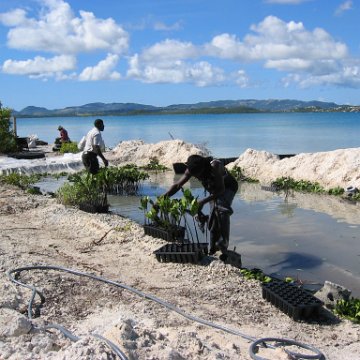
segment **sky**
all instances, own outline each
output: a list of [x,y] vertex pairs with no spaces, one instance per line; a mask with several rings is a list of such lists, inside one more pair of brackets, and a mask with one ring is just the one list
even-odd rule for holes
[[96,102],[111,103],[137,103],[159,106],[221,100],[256,99],[286,99],[331,101],[340,104],[360,105],[360,0],[135,0],[0,0],[0,100],[3,106],[19,111],[28,105],[56,109]]

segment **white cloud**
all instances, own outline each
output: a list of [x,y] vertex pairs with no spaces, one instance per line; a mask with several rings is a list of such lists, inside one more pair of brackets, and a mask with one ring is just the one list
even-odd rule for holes
[[22,9],[16,9],[7,13],[0,13],[0,23],[1,23],[6,26],[11,27],[26,23],[27,21],[26,16],[26,12]]
[[[250,79],[244,70],[228,74],[218,65],[219,61],[245,64],[250,63],[262,63],[265,68],[278,70],[285,73],[284,84],[288,86],[292,83],[302,86],[313,84],[328,84],[332,83],[345,86],[359,86],[358,76],[359,64],[354,60],[351,64],[346,44],[335,40],[328,32],[321,28],[307,29],[302,22],[290,21],[286,22],[274,16],[268,16],[262,21],[251,26],[249,33],[240,39],[234,34],[223,33],[216,36],[207,43],[196,45],[188,41],[169,39],[153,44],[141,52],[129,56],[127,77],[149,83],[191,83],[197,86],[206,86],[231,82],[241,87],[249,87]],[[129,37],[127,32],[111,18],[99,19],[92,12],[80,11],[79,16],[75,16],[69,4],[63,0],[38,0],[44,7],[37,17],[31,17],[22,9],[0,14],[0,22],[11,28],[8,34],[8,46],[20,50],[42,51],[63,55],[48,59],[38,56],[31,60],[22,61],[6,60],[2,67],[2,71],[12,74],[19,74],[43,78],[53,77],[59,80],[70,79],[77,79],[81,81],[118,80],[122,76],[115,70],[121,56],[128,50]],[[87,66],[77,75],[69,72],[75,68],[77,54],[92,51],[109,53],[105,59],[94,66]],[[180,22],[169,26],[159,22],[156,26],[158,30],[175,30],[181,26]],[[300,0],[271,0],[267,2],[293,4],[303,2]],[[340,7],[344,11],[352,7],[352,1],[344,1]]]
[[335,70],[331,72],[325,72],[317,74],[313,73],[306,75],[292,74],[283,79],[284,83],[287,85],[294,83],[298,84],[301,87],[305,88],[313,86],[337,86],[353,88],[360,88],[360,60],[347,60],[340,66]]
[[177,31],[181,29],[182,27],[182,23],[183,22],[179,21],[173,24],[169,25],[168,25],[162,22],[155,22],[154,27],[155,30],[160,31]]
[[272,16],[268,16],[262,22],[257,25],[253,25],[251,29],[254,33],[246,36],[243,41],[238,40],[234,35],[226,34],[222,34],[214,37],[210,43],[206,45],[206,50],[209,55],[218,56],[222,58],[240,61],[252,61],[263,60],[268,61],[279,60],[283,61],[297,59],[305,60],[328,59],[340,59],[347,56],[347,48],[345,44],[335,41],[327,32],[322,29],[318,28],[312,31],[307,31],[302,24],[291,21],[287,23],[276,17]]
[[235,75],[235,81],[238,86],[242,88],[245,88],[249,86],[249,79],[245,71],[243,70],[238,70]]
[[197,57],[200,53],[198,48],[189,42],[182,42],[175,40],[171,40],[167,39],[148,48],[144,50],[141,56],[144,61],[151,62],[166,62],[175,60],[180,59],[185,59]]
[[95,67],[87,67],[83,70],[79,76],[79,80],[84,81],[112,80],[119,80],[121,77],[120,73],[113,71],[117,64],[119,59],[119,56],[115,54],[108,54],[106,58],[98,63]]
[[[227,82],[230,78],[241,87],[249,86],[250,80],[245,72],[241,70],[236,74],[227,75],[220,69],[201,59],[205,57],[245,63],[263,62],[265,68],[270,68],[289,73],[286,82],[295,81],[300,84],[303,79],[308,78],[325,79],[327,75],[343,72],[343,62],[348,59],[348,51],[345,44],[334,40],[324,29],[316,28],[311,31],[307,30],[303,23],[291,21],[285,22],[274,16],[268,16],[261,22],[250,27],[252,31],[241,40],[232,34],[221,34],[213,38],[210,43],[198,46],[191,43],[168,39],[162,42],[158,43],[131,57],[129,63],[128,77],[147,82],[167,82],[174,83],[191,81],[202,86],[210,84]],[[191,64],[195,59],[200,59],[197,65]],[[205,80],[200,80],[200,73]]]
[[353,1],[352,0],[348,0],[344,2],[336,9],[335,14],[336,15],[340,15],[344,12],[352,9],[353,3]]
[[12,12],[0,14],[2,23],[13,28],[8,33],[8,46],[15,49],[22,50],[29,50],[42,51],[63,54],[75,54],[83,52],[98,51],[109,51],[120,54],[126,51],[128,47],[128,35],[112,18],[104,19],[97,19],[92,12],[80,11],[80,17],[75,17],[70,7],[70,5],[62,0],[40,0],[44,7],[40,13],[38,18],[28,18],[23,10],[18,9]]
[[179,60],[171,62],[155,62],[151,63],[143,62],[140,56],[137,54],[129,59],[129,69],[127,74],[128,78],[132,78],[147,83],[192,83],[200,87],[219,84],[225,80],[225,76],[223,70],[213,66],[207,62],[202,61],[192,64]]
[[67,55],[63,55],[59,56],[56,56],[50,59],[38,56],[33,59],[24,60],[20,61],[12,60],[6,60],[2,66],[2,70],[4,73],[18,75],[27,75],[33,77],[57,77],[57,75],[64,71],[68,71],[74,69],[76,65],[76,61],[75,57]]
[[196,46],[189,42],[184,42],[167,39],[146,49],[140,54],[136,54],[129,59],[129,69],[127,73],[128,78],[133,78],[146,83],[192,83],[200,87],[222,83],[225,79],[224,71],[206,61],[202,61],[194,62],[193,60],[197,58],[201,55],[201,48]]

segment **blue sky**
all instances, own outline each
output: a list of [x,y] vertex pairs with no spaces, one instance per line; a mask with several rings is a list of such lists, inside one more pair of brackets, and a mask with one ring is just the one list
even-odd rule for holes
[[333,101],[339,104],[359,105],[360,72],[359,1],[352,0],[120,0],[0,0],[0,100],[4,106],[19,110],[30,105],[54,109],[94,102],[132,102],[160,106],[182,103],[232,99],[287,99]]

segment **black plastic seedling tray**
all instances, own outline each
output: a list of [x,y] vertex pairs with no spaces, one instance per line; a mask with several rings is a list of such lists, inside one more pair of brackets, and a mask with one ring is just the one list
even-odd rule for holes
[[161,262],[191,263],[198,263],[207,253],[207,243],[185,243],[181,244],[173,243],[169,243],[171,244],[166,244],[154,252],[158,261]]
[[276,192],[280,190],[280,188],[275,185],[265,186],[262,185],[261,188],[261,190],[273,192]]
[[227,264],[231,264],[231,265],[240,269],[242,268],[242,263],[241,254],[237,253],[234,248],[234,250],[227,250],[225,254],[220,255],[220,259],[224,261]]
[[262,297],[276,306],[276,307],[295,320],[305,319],[317,316],[321,307],[323,306],[323,302],[315,297],[309,292],[294,285],[288,283],[277,281],[272,281],[271,283],[262,283]]
[[180,226],[170,230],[166,230],[152,225],[145,225],[143,226],[144,230],[144,233],[151,236],[165,240],[170,242],[177,241],[183,242],[184,241],[185,233],[185,227]]

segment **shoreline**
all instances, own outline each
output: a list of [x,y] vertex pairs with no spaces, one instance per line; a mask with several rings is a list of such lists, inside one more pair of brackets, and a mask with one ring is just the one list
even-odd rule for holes
[[[331,151],[312,153],[302,153],[289,157],[284,157],[265,151],[249,149],[240,154],[235,161],[227,165],[228,170],[238,165],[242,170],[245,176],[259,180],[263,185],[268,185],[277,178],[284,177],[290,177],[296,180],[306,180],[312,182],[317,182],[326,189],[339,187],[346,188],[350,186],[360,188],[360,175],[357,171],[360,167],[360,147],[356,148],[339,149]],[[160,164],[172,169],[172,163],[185,162],[189,155],[194,154],[209,156],[209,152],[206,148],[176,140],[163,141],[153,144],[149,144],[139,140],[121,141],[113,150],[104,153],[111,165],[122,165],[134,163],[140,166],[147,165],[152,158],[157,158]],[[44,150],[46,156],[44,159],[20,160],[9,158],[5,156],[0,156],[0,174],[14,172],[20,169],[21,173],[52,172],[63,171],[76,172],[83,168],[80,154],[55,154],[49,151],[49,147],[37,147]]]

